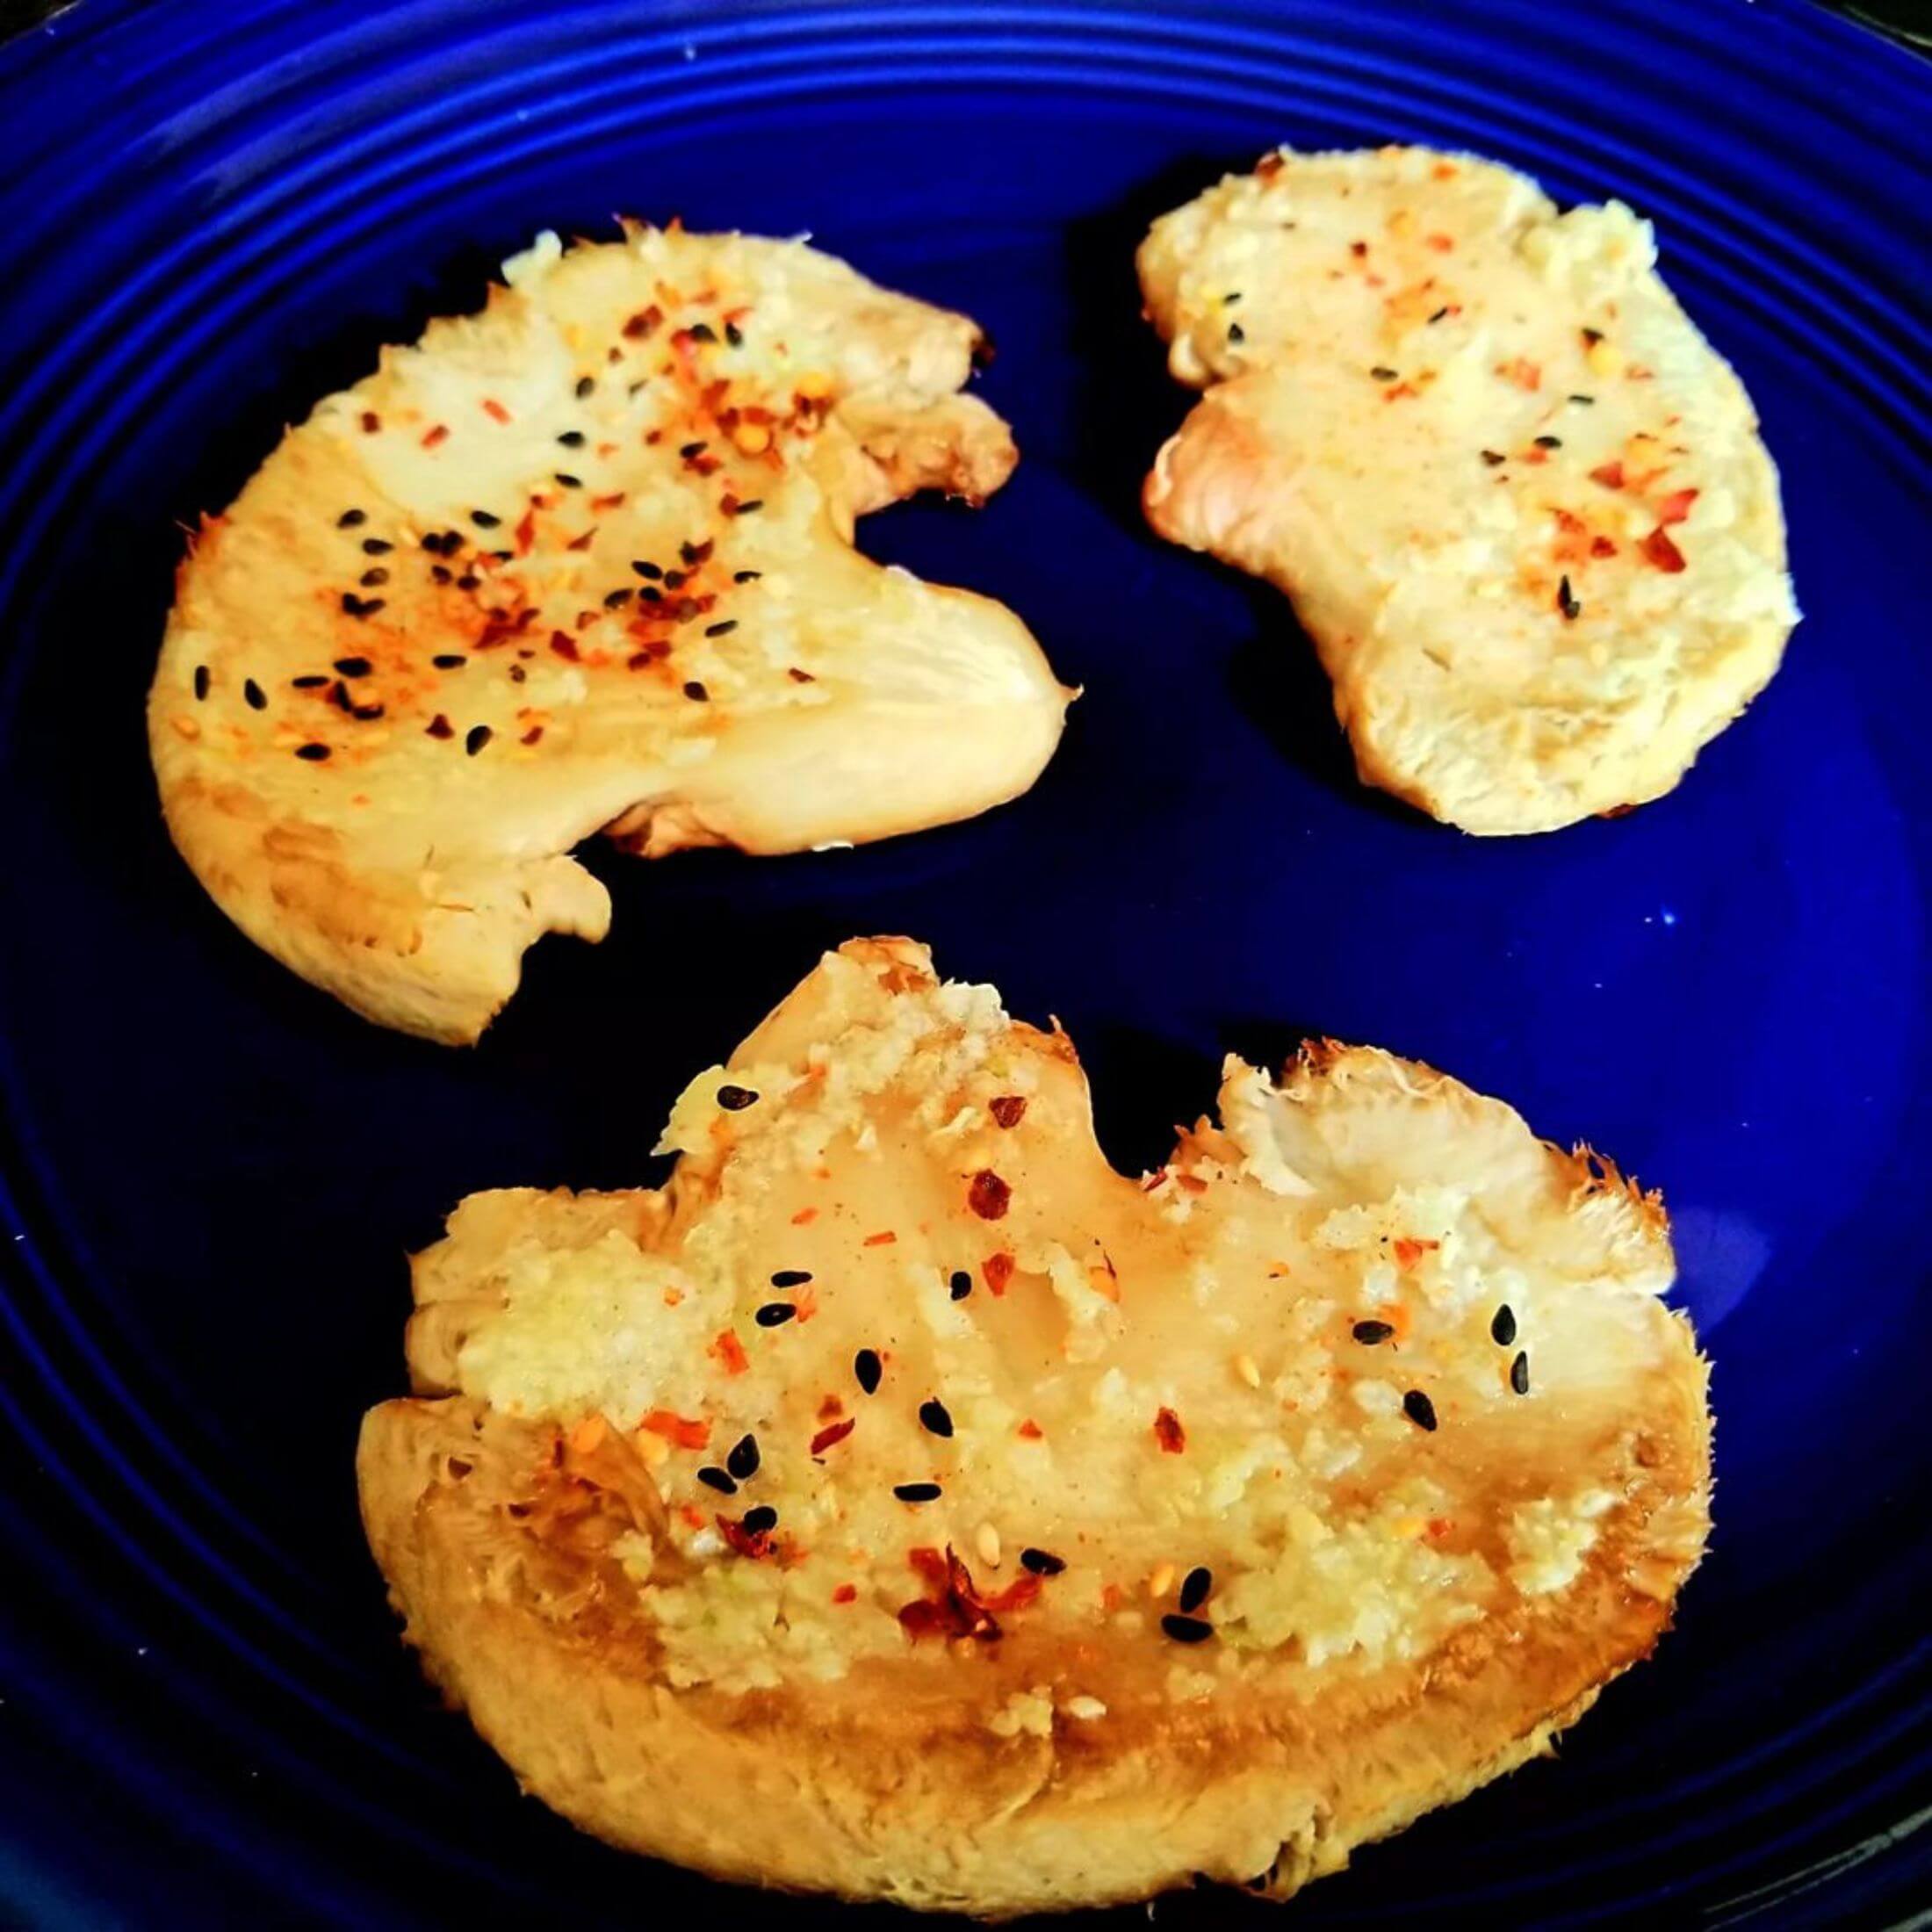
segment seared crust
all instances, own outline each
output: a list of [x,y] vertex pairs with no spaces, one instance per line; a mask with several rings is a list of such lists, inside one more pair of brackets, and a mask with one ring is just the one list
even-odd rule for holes
[[1655,276],[1651,230],[1619,204],[1558,212],[1532,180],[1481,159],[1394,148],[1355,155],[1272,155],[1156,222],[1137,256],[1143,293],[1178,378],[1208,393],[1157,459],[1144,489],[1145,513],[1160,534],[1265,579],[1290,596],[1327,669],[1362,778],[1478,834],[1541,831],[1660,797],[1770,679],[1795,620],[1777,477],[1745,390]]
[[804,244],[632,227],[621,243],[563,251],[551,235],[511,263],[479,315],[442,321],[289,433],[227,511],[204,524],[184,566],[149,702],[149,740],[169,832],[211,896],[257,944],[372,1020],[450,1043],[474,1040],[516,986],[523,949],[548,930],[601,940],[610,919],[608,893],[567,852],[600,828],[650,856],[702,844],[770,854],[876,839],[971,815],[1024,791],[1056,746],[1067,698],[1026,629],[999,604],[874,566],[851,547],[855,516],[926,487],[977,501],[1002,485],[1017,458],[1006,425],[962,386],[979,337],[971,321],[886,292]]
[[[1685,1323],[1654,1298],[1671,1272],[1662,1210],[1596,1159],[1537,1143],[1510,1111],[1423,1068],[1362,1049],[1313,1048],[1278,1088],[1231,1063],[1219,1128],[1202,1122],[1150,1189],[1106,1171],[1086,1124],[1085,1085],[1066,1041],[1003,1021],[985,1030],[993,1087],[1030,1093],[1023,1121],[984,1129],[1013,1195],[998,1231],[1022,1263],[1004,1298],[977,1287],[945,1349],[880,1297],[887,1264],[861,1234],[894,1197],[919,1216],[919,1255],[987,1235],[972,1219],[948,1231],[927,1211],[895,1110],[934,1087],[928,1044],[870,1088],[864,1109],[890,1173],[836,1134],[817,1170],[788,1185],[771,1147],[813,1121],[814,1089],[777,1106],[776,1070],[810,1064],[811,1042],[862,1055],[938,996],[920,948],[873,941],[830,959],[673,1117],[684,1159],[665,1193],[474,1196],[416,1267],[415,1398],[383,1404],[365,1419],[357,1470],[370,1542],[429,1671],[535,1794],[599,1837],[731,1879],[992,1915],[1141,1899],[1200,1875],[1285,1896],[1371,1841],[1533,1756],[1657,1639],[1706,1533],[1710,1471],[1705,1370]],[[1436,1545],[1446,1567],[1422,1599],[1381,1590],[1382,1549],[1366,1542],[1339,1637],[1305,1590],[1289,1606],[1300,1635],[1267,1642],[1273,1495],[1264,1471],[1225,1504],[1189,1505],[1190,1462],[1251,1438],[1296,1373],[1318,1366],[1335,1388],[1292,1384],[1332,1437],[1355,1433],[1358,1472],[1305,1491],[1319,1516],[1294,1564],[1319,1563],[1415,1478],[1437,1485],[1453,1518],[1391,1533]],[[601,1374],[666,1308],[711,1294],[697,1258],[713,1229],[745,1210],[736,1302],[765,1302],[775,1229],[813,1266],[807,1321],[739,1328],[750,1363],[699,1387],[673,1355],[652,1354],[652,1395],[717,1419],[704,1447],[666,1452],[661,1409],[634,1431]],[[1004,1484],[990,1409],[956,1400],[945,1499],[861,1558],[874,1467],[905,1466],[894,1412],[929,1388],[978,1386],[981,1344],[1013,1363],[1059,1455],[1045,1495]],[[1027,1326],[1056,1296],[1027,1270],[1036,1216],[1104,1229],[1124,1328],[1084,1370],[1067,1335],[1059,1368],[1038,1364]],[[998,1615],[998,1634],[926,1638],[892,1604],[917,1592],[893,1540],[955,1536],[987,1594],[1032,1537],[1068,1553],[1069,1568]],[[1187,1425],[1184,1455],[1114,1443],[1090,1380],[1141,1369],[1143,1332]],[[778,1590],[796,1637],[822,1619],[833,1649],[761,1648],[689,1620],[701,1584]],[[587,1277],[601,1404],[559,1396],[572,1344],[551,1298],[586,1258],[632,1251],[686,1272]],[[806,1460],[788,1434],[790,1397],[811,1429],[821,1386],[843,1386],[853,1333],[891,1338],[880,1393],[852,1399],[858,1432]],[[1392,1353],[1349,1338],[1366,1293],[1389,1293],[1402,1377],[1433,1389],[1438,1427],[1426,1432],[1351,1392]],[[1186,1647],[1160,1633],[1174,1584],[1135,1579],[1144,1552],[1172,1547],[1214,1561],[1213,1642]],[[1432,1186],[1468,1198],[1433,1248],[1388,1264],[1344,1244],[1379,1200],[1426,1218]],[[1482,1364],[1498,1282],[1518,1304],[1536,1391],[1514,1395]],[[728,1503],[691,1476],[754,1420],[765,1467]],[[708,1517],[768,1497],[780,1519],[774,1544],[720,1546]],[[1139,1470],[1145,1519],[1079,1517],[1117,1466]],[[1238,1313],[1237,1344],[1281,1381],[1225,1373],[1216,1318]],[[1337,1445],[1285,1419],[1291,1487]],[[1280,1254],[1264,1302],[1232,1301],[1244,1253]],[[997,1579],[962,1526],[983,1510],[1010,1528]],[[935,1113],[977,1088],[955,1035],[936,1044],[963,1084]],[[761,1085],[743,1108],[711,1104],[723,1075]],[[938,1159],[949,1174],[982,1157],[971,1130]],[[1213,1260],[1211,1293],[1176,1265],[1183,1252]],[[828,1611],[827,1582],[849,1571],[860,1596]],[[1096,1610],[1085,1575],[1126,1583]],[[800,1186],[825,1212],[797,1234]],[[1311,1301],[1333,1288],[1345,1298],[1332,1319]],[[1438,1622],[1439,1597],[1470,1604]]]

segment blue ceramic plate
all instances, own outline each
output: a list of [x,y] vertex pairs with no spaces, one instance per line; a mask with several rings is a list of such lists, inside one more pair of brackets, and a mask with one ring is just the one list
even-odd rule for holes
[[[1297,1925],[1897,1922],[1932,1900],[1932,1425],[1926,922],[1932,870],[1932,631],[1928,617],[1927,68],[1799,3],[1396,7],[720,9],[508,0],[85,0],[0,49],[0,982],[5,1471],[0,1492],[0,1916],[46,1922],[638,1925],[726,1910],[797,1927],[834,1908],[742,1897],[598,1848],[544,1813],[427,1693],[397,1640],[356,1523],[350,1453],[362,1409],[401,1386],[402,1255],[465,1190],[512,1182],[628,1185],[682,1079],[847,934],[905,930],[1035,1018],[1059,1013],[1085,1050],[1116,1162],[1150,1163],[1209,1094],[1224,1047],[1278,1059],[1304,1029],[1387,1044],[1511,1099],[1554,1138],[1587,1133],[1669,1194],[1687,1301],[1716,1360],[1718,1532],[1674,1633],[1546,1764],[1418,1827],[1293,1907]],[[184,520],[227,501],[287,422],[433,313],[476,301],[489,266],[544,225],[599,233],[615,211],[816,236],[890,285],[971,310],[1001,344],[984,392],[1018,427],[1023,467],[984,513],[919,505],[868,525],[874,551],[1009,601],[1086,696],[1038,789],[980,822],[856,852],[760,863],[714,854],[649,866],[592,850],[620,904],[607,946],[542,945],[521,996],[478,1052],[450,1052],[375,1030],[305,987],[232,932],[169,850],[156,814],[140,721]],[[1142,471],[1184,406],[1139,315],[1129,256],[1147,218],[1280,140],[1305,146],[1410,140],[1473,148],[1534,171],[1561,199],[1620,195],[1657,220],[1674,287],[1748,382],[1784,475],[1803,623],[1782,675],[1676,795],[1631,817],[1526,840],[1470,841],[1355,786],[1318,676],[1280,599],[1150,537],[1135,504]],[[1223,1893],[1164,1904],[1162,1923],[1258,1921],[1259,1907]]]

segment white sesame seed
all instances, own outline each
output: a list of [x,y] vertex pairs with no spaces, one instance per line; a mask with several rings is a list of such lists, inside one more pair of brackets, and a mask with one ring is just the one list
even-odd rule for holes
[[1106,1716],[1107,1708],[1104,1702],[1094,1697],[1083,1694],[1069,1698],[1063,1707],[1068,1715],[1078,1719],[1091,1721]]
[[1251,1354],[1242,1353],[1236,1356],[1233,1366],[1236,1373],[1241,1381],[1251,1388],[1258,1388],[1261,1385],[1261,1374],[1258,1365]]
[[1151,1574],[1148,1585],[1150,1595],[1157,1599],[1164,1597],[1172,1589],[1176,1573],[1175,1566],[1171,1562],[1163,1561]]
[[1001,1543],[997,1529],[990,1523],[984,1523],[979,1525],[976,1537],[976,1546],[982,1561],[990,1568],[998,1568],[1001,1561]]

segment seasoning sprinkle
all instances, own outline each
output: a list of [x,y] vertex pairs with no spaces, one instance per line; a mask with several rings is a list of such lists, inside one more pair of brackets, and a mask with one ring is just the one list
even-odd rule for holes
[[364,571],[358,580],[359,585],[364,588],[379,586],[387,582],[390,574],[386,568],[378,566]]
[[1021,1551],[1020,1560],[1021,1567],[1032,1574],[1042,1576],[1051,1576],[1062,1573],[1067,1566],[1063,1558],[1039,1548],[1029,1546]]
[[372,556],[379,556],[390,553],[395,547],[392,542],[378,537],[370,537],[363,540],[361,547],[364,553]]
[[763,506],[763,499],[753,499],[732,504],[730,513],[735,515],[750,515],[761,510]]
[[984,1219],[993,1220],[1003,1218],[1009,1209],[1011,1193],[1010,1185],[991,1170],[981,1170],[973,1176],[969,1188],[969,1204],[974,1214]]
[[722,1494],[734,1495],[739,1485],[725,1469],[714,1466],[705,1466],[696,1472],[697,1480]]
[[744,569],[733,573],[733,583],[743,584],[759,580],[763,573],[756,569]]
[[1561,577],[1556,601],[1556,607],[1567,621],[1574,621],[1580,613],[1582,606],[1575,595],[1568,574]]
[[703,682],[695,680],[687,681],[683,687],[683,694],[686,698],[695,702],[707,702],[709,698],[708,689]]
[[706,627],[704,635],[709,638],[716,638],[726,635],[735,631],[738,627],[738,621],[734,619],[719,621]]
[[309,761],[325,761],[331,755],[330,747],[324,744],[311,741],[296,747],[296,756]]
[[726,1467],[732,1476],[740,1481],[749,1481],[757,1472],[761,1463],[760,1449],[753,1435],[747,1433],[734,1445],[726,1458]]
[[329,678],[318,673],[296,676],[291,681],[292,688],[306,689],[318,688],[331,682]]
[[1198,1610],[1209,1596],[1213,1587],[1213,1573],[1206,1566],[1191,1568],[1182,1583],[1178,1601],[1179,1610],[1186,1614]]
[[1375,1345],[1388,1340],[1395,1332],[1393,1325],[1385,1321],[1368,1319],[1354,1323],[1352,1330],[1352,1338],[1357,1342],[1366,1345]]
[[717,1089],[716,1098],[717,1104],[728,1111],[740,1111],[754,1104],[760,1097],[757,1092],[735,1084],[725,1084]]
[[352,508],[344,511],[337,519],[337,528],[347,529],[358,527],[366,522],[366,513],[360,508]]
[[869,1395],[876,1393],[880,1384],[883,1370],[880,1358],[873,1349],[867,1348],[858,1351],[854,1361],[854,1376],[863,1392]]
[[949,1289],[951,1299],[955,1301],[964,1300],[970,1294],[972,1288],[972,1278],[969,1271],[962,1269],[953,1271],[950,1278]]
[[617,609],[631,600],[633,592],[628,586],[612,591],[605,595],[602,601],[606,609]]
[[429,724],[425,727],[425,734],[438,739],[447,739],[453,736],[453,728],[446,715],[439,713],[434,716]]
[[1161,1622],[1163,1631],[1171,1640],[1186,1644],[1199,1644],[1210,1639],[1215,1633],[1212,1625],[1200,1618],[1170,1612],[1163,1617]]
[[716,333],[708,323],[701,322],[689,328],[686,333],[691,340],[709,343],[717,342]]
[[755,1536],[768,1533],[775,1527],[778,1519],[776,1509],[768,1504],[756,1506],[746,1511],[742,1520],[742,1528],[750,1534]]
[[1426,320],[1429,325],[1436,324],[1446,317],[1450,312],[1449,306],[1445,304],[1428,316]]
[[1386,365],[1374,365],[1368,371],[1373,379],[1384,382],[1393,381],[1398,378],[1398,371]]
[[211,687],[211,674],[205,664],[196,667],[193,675],[193,688],[197,701],[205,701]]
[[265,710],[268,702],[267,696],[256,681],[251,677],[244,680],[243,693],[247,703],[253,709],[259,710]]
[[1561,438],[1554,436],[1546,434],[1539,436],[1533,439],[1536,446],[1546,450],[1562,447]]
[[1229,343],[1237,345],[1245,342],[1245,332],[1238,321],[1229,324],[1227,331],[1227,339]]
[[565,488],[575,489],[582,487],[581,479],[573,473],[556,471],[553,474],[553,479],[557,484]]
[[1592,395],[1582,393],[1570,393],[1567,399],[1570,403],[1583,406],[1594,406],[1595,399]]
[[1507,460],[1503,453],[1486,449],[1480,452],[1482,461],[1489,466],[1496,467]]
[[1433,1431],[1438,1426],[1438,1420],[1433,1403],[1426,1394],[1419,1390],[1412,1389],[1405,1393],[1402,1401],[1404,1413],[1414,1424],[1426,1431]]
[[633,573],[641,578],[653,581],[660,580],[664,575],[662,568],[652,561],[640,559],[632,559],[631,565]]
[[917,1503],[938,1500],[942,1493],[941,1485],[937,1482],[925,1481],[894,1485],[893,1493],[898,1499],[909,1503]]
[[579,400],[586,399],[593,393],[596,386],[595,378],[592,376],[587,375],[579,379],[575,386],[574,393]]
[[753,1316],[757,1325],[766,1328],[774,1328],[790,1322],[797,1313],[797,1305],[788,1301],[778,1301],[761,1305]]
[[491,727],[486,724],[479,724],[471,728],[466,734],[465,743],[466,753],[472,757],[478,754],[491,740],[494,734]]
[[931,1398],[920,1405],[918,1414],[920,1424],[930,1433],[942,1438],[950,1438],[954,1433],[954,1424],[948,1411],[938,1398]]
[[725,339],[730,345],[735,347],[742,346],[744,337],[741,330],[735,322],[726,321],[724,328]]
[[501,520],[498,515],[486,510],[472,509],[470,514],[471,521],[479,528],[488,530],[499,527]]
[[812,1280],[812,1275],[809,1271],[797,1270],[782,1270],[773,1272],[769,1277],[770,1283],[774,1287],[787,1288],[805,1285]]
[[1526,1351],[1518,1351],[1512,1362],[1510,1373],[1510,1381],[1512,1391],[1519,1395],[1527,1395],[1530,1388],[1530,1373]]
[[577,430],[569,430],[559,434],[556,439],[559,445],[571,449],[576,449],[583,446],[586,440],[584,433]]
[[439,653],[432,658],[432,665],[438,669],[456,669],[466,667],[468,659],[461,653]]
[[1493,1340],[1500,1346],[1509,1346],[1515,1342],[1517,1332],[1517,1324],[1513,1310],[1508,1303],[1498,1306],[1492,1321],[1490,1330]]

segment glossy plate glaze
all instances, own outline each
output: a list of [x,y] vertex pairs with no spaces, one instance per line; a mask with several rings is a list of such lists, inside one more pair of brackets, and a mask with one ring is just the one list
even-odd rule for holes
[[[1926,68],[1799,3],[1547,5],[725,10],[504,1],[86,0],[0,50],[0,752],[4,1484],[0,1487],[0,1915],[42,1922],[638,1925],[724,1911],[800,1926],[837,1908],[738,1896],[600,1849],[547,1815],[427,1692],[398,1642],[357,1528],[350,1453],[362,1408],[400,1387],[404,1253],[464,1191],[504,1182],[631,1184],[680,1084],[848,934],[905,930],[1080,1042],[1116,1162],[1145,1164],[1209,1097],[1223,1047],[1278,1059],[1304,1029],[1383,1043],[1510,1098],[1553,1137],[1588,1133],[1670,1196],[1690,1305],[1716,1359],[1719,1527],[1673,1636],[1545,1764],[1364,1856],[1291,1908],[1297,1925],[1896,1922],[1932,1887],[1932,1570],[1926,914],[1932,868],[1928,494]],[[543,944],[522,995],[479,1051],[452,1053],[376,1031],[306,989],[230,931],[170,851],[156,817],[141,712],[185,520],[227,500],[288,421],[434,312],[475,302],[489,266],[544,224],[601,234],[616,211],[816,236],[891,285],[971,309],[1001,343],[984,393],[1015,422],[1026,460],[983,514],[919,505],[868,525],[873,551],[1010,601],[1086,696],[1039,789],[982,822],[854,853],[758,863],[714,853],[652,866],[592,852],[621,904],[608,945]],[[1472,842],[1355,787],[1313,664],[1279,598],[1151,538],[1135,508],[1142,471],[1185,405],[1138,315],[1130,253],[1146,220],[1267,144],[1465,144],[1535,171],[1560,198],[1621,195],[1657,220],[1673,285],[1750,384],[1784,475],[1804,622],[1781,677],[1675,796],[1632,817],[1525,841]],[[1162,1905],[1160,1923],[1259,1922],[1260,1907],[1223,1892]]]

